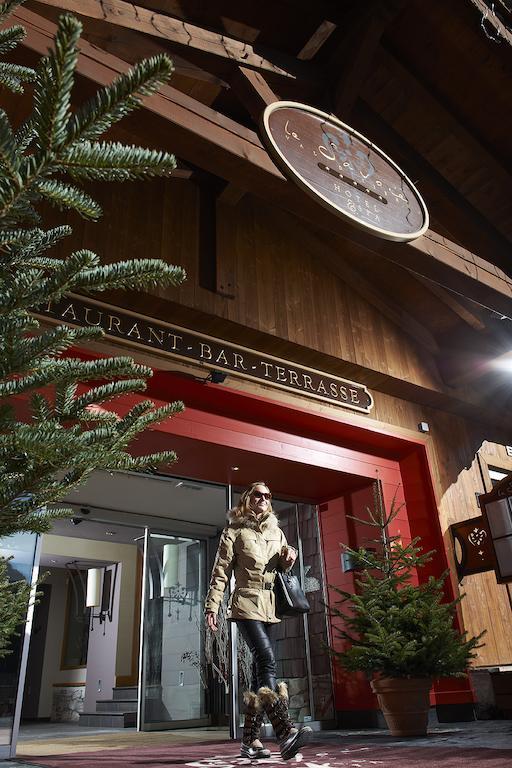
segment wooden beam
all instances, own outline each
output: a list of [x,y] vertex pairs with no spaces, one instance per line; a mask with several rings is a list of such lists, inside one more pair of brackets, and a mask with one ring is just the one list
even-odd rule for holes
[[[494,265],[459,245],[429,230],[424,235],[413,242],[411,249],[403,250],[402,258],[394,260],[411,271],[429,279],[463,297],[467,298],[488,309],[500,312],[507,316],[512,316],[512,279]],[[384,242],[379,251],[387,258],[391,258],[390,245]]]
[[415,277],[431,292],[436,296],[468,325],[476,331],[481,331],[485,329],[486,325],[482,320],[478,313],[472,311],[467,307],[453,294],[441,286],[418,275]]
[[512,45],[512,33],[501,21],[494,10],[494,3],[491,4],[492,8],[483,0],[470,0],[473,4],[480,12],[482,16],[481,23],[482,29],[486,23],[493,28],[496,36],[501,38],[508,43]]
[[357,99],[362,86],[371,69],[375,53],[386,29],[398,13],[406,4],[407,0],[390,0],[385,4],[374,0],[363,4],[353,15],[331,59],[330,70],[337,75],[334,79],[334,99],[333,112],[342,120],[347,120]]
[[225,298],[232,299],[236,298],[237,284],[236,276],[237,268],[237,252],[233,245],[231,237],[232,221],[232,211],[217,196],[216,207],[216,292]]
[[379,146],[400,165],[411,179],[415,179],[423,197],[427,202],[431,218],[445,225],[448,231],[443,233],[457,242],[470,242],[474,251],[478,253],[492,254],[492,262],[505,271],[511,268],[510,244],[493,226],[467,199],[440,174],[439,170],[413,149],[405,138],[401,136],[374,110],[360,99],[353,112],[354,120],[363,134],[370,133],[375,142]]
[[[399,134],[405,137],[409,144],[430,163],[436,167],[439,173],[510,241],[512,237],[512,203],[510,192],[512,185],[512,175],[503,164],[498,161],[435,97],[392,53],[380,47],[375,56],[375,73],[367,82],[361,93],[361,98]],[[413,120],[415,124],[414,130],[409,129]],[[422,115],[422,119],[418,119],[418,109]]]
[[324,19],[297,55],[297,58],[301,60],[309,60],[313,58],[328,39],[337,27],[337,25]]
[[[423,236],[409,243],[398,244],[379,239],[354,228],[317,204],[292,184],[286,181],[269,157],[255,133],[169,86],[164,86],[159,94],[144,100],[145,111],[124,120],[127,130],[139,131],[155,145],[174,151],[183,160],[203,168],[281,208],[288,210],[319,228],[334,233],[415,273],[420,274],[484,306],[507,316],[512,316],[512,280],[494,265],[430,230]],[[95,85],[104,85],[129,68],[125,62],[92,46],[81,40],[77,72]],[[9,20],[22,24],[28,32],[22,45],[38,55],[44,55],[51,45],[56,28],[53,23],[21,7],[16,9]]]
[[283,67],[275,61],[287,58],[279,53],[257,53],[252,44],[209,30],[170,16],[152,11],[124,0],[38,0],[46,5],[55,6],[85,16],[99,19],[108,23],[134,30],[206,53],[265,71],[287,78],[295,79],[299,73],[306,75],[306,66],[300,67],[297,62],[290,57]]
[[239,66],[230,81],[231,88],[252,117],[257,125],[265,108],[270,104],[279,100],[275,93],[270,87],[261,73],[243,66]]
[[[237,97],[246,109],[257,125],[266,106],[279,99],[270,87],[261,73],[240,65],[234,73],[230,81],[231,88]],[[228,183],[219,196],[219,200],[223,203],[235,207],[245,195],[245,191],[235,184]]]
[[217,198],[218,202],[228,206],[235,207],[246,194],[246,190],[236,186],[236,185],[228,182],[219,194]]
[[440,361],[440,372],[443,380],[449,387],[458,388],[475,385],[478,380],[493,372],[494,378],[490,385],[488,395],[492,395],[491,387],[497,385],[496,373],[500,370],[506,370],[505,366],[512,365],[512,356],[510,352],[499,352],[488,344],[477,344],[473,338],[470,349],[455,348]]
[[178,158],[176,158],[177,162],[177,166],[172,173],[172,178],[178,178],[188,180],[192,178],[193,173],[192,169],[188,168],[185,164],[181,163]]
[[342,253],[329,236],[315,231],[298,220],[280,212],[271,214],[276,229],[292,237],[324,264],[347,285],[392,322],[404,333],[408,335],[432,355],[440,354],[439,346],[432,333],[419,321],[389,296],[383,292],[356,267],[351,256],[355,250],[353,246],[343,247]]
[[[137,31],[105,24],[100,20],[89,17],[82,17],[83,29],[82,38],[130,63],[135,63],[144,58],[164,53],[172,57],[175,73],[195,81],[209,83],[217,88],[216,96],[220,90],[229,88],[229,84],[214,74],[203,69],[175,52],[171,53],[167,44]],[[61,14],[61,9],[47,5],[43,8],[43,0],[31,0],[24,6],[38,13],[43,12],[46,17],[55,22]]]

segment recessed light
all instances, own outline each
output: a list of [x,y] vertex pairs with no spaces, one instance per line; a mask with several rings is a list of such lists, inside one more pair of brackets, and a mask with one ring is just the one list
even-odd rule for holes
[[232,466],[231,469],[233,471],[239,471],[239,467],[237,466]]
[[112,536],[116,535],[117,532],[112,530],[106,530],[105,533],[108,536]]
[[55,564],[57,563],[57,560],[55,559],[50,559],[50,563]]

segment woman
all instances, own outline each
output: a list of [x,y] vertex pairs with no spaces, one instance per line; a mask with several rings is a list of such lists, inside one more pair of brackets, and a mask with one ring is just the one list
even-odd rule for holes
[[217,615],[230,574],[234,573],[235,585],[228,608],[228,618],[236,623],[253,656],[253,675],[252,690],[244,694],[246,709],[241,749],[241,757],[258,758],[270,757],[270,752],[261,745],[259,735],[264,713],[268,715],[280,744],[281,757],[286,760],[294,756],[312,732],[308,726],[296,729],[289,717],[287,686],[276,682],[275,642],[276,627],[280,620],[276,617],[273,587],[276,569],[289,570],[297,557],[296,551],[288,545],[271,505],[271,492],[264,482],[256,482],[244,491],[236,508],[228,513],[228,522],[221,536],[205,603],[206,624],[213,633],[217,630]]

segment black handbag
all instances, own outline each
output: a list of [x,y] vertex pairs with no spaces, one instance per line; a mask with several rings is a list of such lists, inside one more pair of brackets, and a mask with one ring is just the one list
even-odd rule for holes
[[277,571],[274,584],[274,588],[276,609],[276,615],[279,619],[284,616],[293,616],[310,612],[310,605],[301,587],[297,576],[290,572]]

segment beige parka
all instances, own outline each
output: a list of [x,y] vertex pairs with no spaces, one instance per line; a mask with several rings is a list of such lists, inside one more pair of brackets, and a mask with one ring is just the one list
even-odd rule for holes
[[273,588],[276,570],[284,565],[281,554],[284,547],[288,547],[285,536],[274,513],[269,512],[257,517],[251,510],[243,516],[237,515],[236,510],[228,512],[228,523],[221,536],[212,572],[209,589],[205,602],[205,612],[218,613],[225,589],[232,572],[235,578],[235,587],[228,604],[228,618],[232,620],[249,619],[272,623],[280,622],[275,613],[275,598]]

